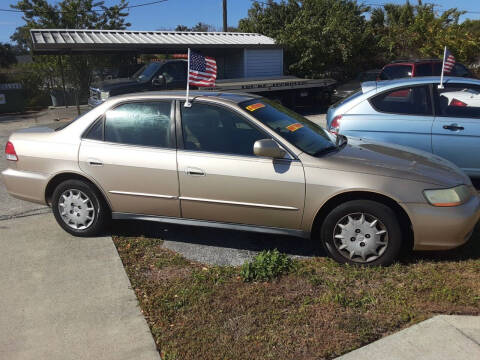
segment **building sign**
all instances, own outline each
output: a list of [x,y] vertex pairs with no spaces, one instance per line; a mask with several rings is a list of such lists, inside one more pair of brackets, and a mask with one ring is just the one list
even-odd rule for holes
[[6,98],[5,94],[0,94],[0,104],[6,104]]

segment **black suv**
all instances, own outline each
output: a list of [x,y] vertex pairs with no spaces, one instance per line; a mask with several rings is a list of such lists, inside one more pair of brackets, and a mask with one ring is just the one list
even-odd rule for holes
[[164,61],[151,62],[145,65],[129,78],[122,78],[103,81],[92,85],[90,89],[90,96],[88,102],[90,106],[96,106],[112,96],[128,93],[148,91],[172,89],[182,89],[186,87],[187,77],[187,60],[168,60]]

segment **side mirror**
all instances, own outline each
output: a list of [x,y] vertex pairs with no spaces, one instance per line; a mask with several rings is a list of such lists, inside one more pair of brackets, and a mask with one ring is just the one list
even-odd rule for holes
[[166,81],[164,76],[162,75],[160,75],[152,79],[152,85],[156,87],[165,87]]
[[258,156],[274,158],[275,159],[282,158],[286,155],[286,151],[279,146],[278,143],[271,139],[264,139],[254,142],[254,154]]

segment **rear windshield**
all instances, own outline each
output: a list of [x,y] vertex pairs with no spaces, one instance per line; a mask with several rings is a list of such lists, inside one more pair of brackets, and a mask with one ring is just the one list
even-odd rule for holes
[[401,78],[410,77],[412,76],[412,66],[410,65],[395,65],[391,66],[388,66],[383,69],[380,75],[380,79],[383,80],[388,80]]
[[94,109],[96,108],[88,108],[86,109],[81,109],[82,113],[73,119],[73,120],[66,122],[55,128],[55,131],[59,131],[65,128],[79,119]]
[[335,108],[357,97],[358,97],[363,94],[363,91],[361,87],[360,88],[355,91],[357,92],[355,92],[349,96],[336,102],[330,107]]
[[261,98],[263,99],[256,99],[238,104],[254,117],[289,142],[301,150],[313,156],[318,156],[327,149],[336,148],[330,137],[323,128],[298,114],[269,99]]

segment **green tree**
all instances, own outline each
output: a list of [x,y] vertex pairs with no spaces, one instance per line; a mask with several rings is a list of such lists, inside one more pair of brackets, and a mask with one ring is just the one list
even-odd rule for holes
[[[23,18],[25,25],[17,28],[11,39],[17,42],[18,46],[23,49],[31,49],[29,30],[33,28],[89,29],[124,29],[131,25],[126,21],[128,4],[127,0],[120,0],[118,5],[110,6],[105,6],[104,1],[88,0],[64,0],[51,4],[46,0],[19,0],[12,8],[23,11]],[[74,88],[79,90],[77,96],[86,96],[90,84],[92,80],[92,72],[94,68],[109,63],[112,57],[104,57],[85,55],[59,56],[54,62],[56,67],[60,69],[61,77],[67,79]],[[45,56],[37,56],[34,61],[52,63],[51,57]]]
[[16,57],[11,45],[7,44],[4,44],[0,43],[0,68],[7,68],[17,63]]
[[212,25],[207,24],[202,22],[198,22],[197,24],[190,28],[190,27],[183,25],[178,25],[176,26],[175,31],[194,32],[211,32],[216,31],[215,27]]
[[254,1],[246,19],[240,20],[239,27],[240,31],[260,33],[271,37],[284,47],[286,71],[301,76],[319,77],[327,75],[339,78],[351,76],[360,69],[371,63],[375,53],[375,48],[372,44],[373,40],[365,15],[369,8],[359,4],[354,0],[307,0],[299,1],[293,0],[283,1],[279,3],[270,0],[265,4]]
[[370,25],[375,38],[386,60],[402,58],[429,57],[442,57],[444,46],[448,47],[455,55],[458,60],[467,64],[471,63],[479,53],[480,47],[480,26],[474,21],[468,21],[462,24],[458,21],[463,13],[454,8],[444,11],[440,14],[436,12],[433,4],[424,4],[419,0],[416,5],[411,5],[408,1],[405,5],[388,4],[381,8],[375,9],[372,13]]

